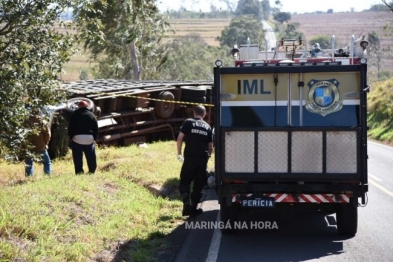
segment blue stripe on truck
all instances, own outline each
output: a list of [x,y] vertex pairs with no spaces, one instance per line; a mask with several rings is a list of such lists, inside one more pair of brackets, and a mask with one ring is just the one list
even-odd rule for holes
[[[226,127],[274,127],[275,105],[271,106],[222,106],[221,117],[221,126]],[[319,114],[312,113],[303,108],[303,126],[306,127],[333,126],[350,127],[359,126],[359,105],[344,105],[340,111],[323,116]],[[287,126],[287,106],[276,106],[276,126],[281,127]],[[292,105],[292,126],[300,126],[299,106]]]

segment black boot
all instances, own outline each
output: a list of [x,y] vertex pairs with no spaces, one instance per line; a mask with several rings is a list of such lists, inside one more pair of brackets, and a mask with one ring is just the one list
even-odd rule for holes
[[197,209],[197,204],[193,203],[190,206],[190,215],[188,216],[193,217],[195,217],[203,213],[203,210],[200,208]]
[[190,216],[191,212],[191,205],[186,203],[183,203],[182,217],[183,216]]
[[189,216],[191,213],[191,207],[190,203],[189,194],[185,193],[183,193],[181,197],[182,197],[183,205],[182,216]]

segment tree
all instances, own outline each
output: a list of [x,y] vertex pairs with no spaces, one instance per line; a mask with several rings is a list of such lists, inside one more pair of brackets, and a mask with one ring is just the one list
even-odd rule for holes
[[235,15],[239,16],[246,15],[253,15],[258,19],[262,19],[262,6],[258,0],[239,0],[237,7],[235,11]]
[[274,14],[273,17],[274,20],[282,24],[283,23],[289,21],[291,18],[291,14],[287,12],[281,12]]
[[75,9],[76,19],[78,26],[81,31],[81,35],[84,40],[84,47],[90,50],[93,59],[101,63],[111,61],[116,63],[112,67],[112,72],[118,72],[113,77],[120,78],[131,79],[131,72],[134,80],[145,79],[145,75],[149,75],[149,70],[157,71],[157,66],[161,65],[165,60],[166,52],[158,52],[164,38],[171,28],[169,24],[160,13],[154,1],[148,0],[131,0],[121,1],[111,0],[107,1],[101,0],[97,0],[92,2],[84,2]]
[[318,35],[316,36],[311,38],[309,41],[310,46],[311,46],[316,43],[319,43],[321,49],[327,49],[331,48],[331,37],[327,35]]
[[218,59],[222,60],[225,66],[233,65],[232,56],[230,55],[229,48],[221,48],[207,45],[198,34],[190,34],[179,38],[170,43],[167,44],[169,48],[168,58],[160,73],[159,79],[164,80],[213,80],[213,72],[214,62]]
[[379,80],[380,76],[380,70],[382,54],[381,50],[380,41],[378,34],[374,31],[370,32],[372,33],[369,33],[367,38],[369,43],[369,47],[368,47],[370,54],[374,54],[375,60],[375,62],[374,62],[377,68],[377,77]]
[[279,39],[284,38],[288,38],[293,39],[300,38],[304,39],[304,34],[298,31],[298,29],[300,25],[299,23],[288,23],[284,29],[282,33],[280,33],[279,38]]
[[234,8],[233,5],[234,5],[232,1],[228,0],[220,0],[223,2],[227,5],[227,9],[231,12],[232,12]]
[[272,9],[272,13],[275,14],[279,13],[282,6],[282,4],[280,0],[275,0],[275,4],[273,8]]
[[270,15],[271,10],[270,5],[270,4],[269,0],[264,0],[261,2],[262,8],[262,17],[264,20],[268,20]]
[[393,3],[391,0],[389,3],[385,0],[382,0],[382,1],[387,8],[391,11],[393,12]]
[[[384,30],[388,33],[386,34],[391,34],[393,30],[393,28],[391,22],[390,23],[386,23],[384,27]],[[393,12],[393,4],[392,0],[389,4],[386,0],[382,0],[382,1],[386,7],[385,8],[386,11],[386,8],[392,12]]]
[[384,3],[380,4],[376,4],[371,6],[368,10],[369,11],[388,11],[389,9],[392,10],[391,8],[388,8],[393,5],[383,0],[381,1]]
[[232,48],[235,40],[238,45],[247,43],[247,38],[250,38],[252,44],[260,44],[264,43],[264,35],[262,23],[253,16],[248,15],[246,16],[236,17],[232,19],[229,26],[225,27],[221,33],[221,37],[216,38],[220,41],[221,47],[227,47]]
[[1,86],[0,93],[0,119],[1,123],[0,140],[3,157],[6,153],[13,157],[20,153],[22,146],[26,148],[25,136],[29,131],[22,124],[29,114],[25,106],[27,104],[34,109],[40,109],[46,105],[58,102],[64,98],[64,93],[59,92],[60,83],[57,77],[70,57],[73,43],[75,42],[74,35],[61,33],[55,30],[55,26],[69,28],[59,21],[60,14],[71,4],[68,0],[43,1],[12,1],[0,0],[0,64],[1,68],[0,73]]

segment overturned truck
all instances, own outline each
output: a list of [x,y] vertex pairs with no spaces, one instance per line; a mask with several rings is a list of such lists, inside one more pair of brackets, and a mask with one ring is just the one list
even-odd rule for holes
[[89,102],[89,107],[97,117],[99,128],[99,133],[96,143],[103,145],[124,146],[132,144],[162,140],[175,139],[182,122],[187,118],[193,116],[193,107],[198,104],[204,104],[207,109],[207,115],[205,120],[211,124],[213,123],[212,96],[212,82],[204,81],[170,81],[166,82],[156,81],[97,80],[92,81],[82,81],[66,83],[62,86],[68,94],[68,99],[66,103],[52,107],[53,113],[51,124],[52,138],[49,145],[49,154],[54,158],[65,155],[68,149],[67,126],[70,115],[77,107],[78,101],[85,100]]

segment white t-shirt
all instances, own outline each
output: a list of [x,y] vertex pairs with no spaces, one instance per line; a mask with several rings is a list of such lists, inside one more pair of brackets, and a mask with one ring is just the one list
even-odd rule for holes
[[78,134],[80,135],[76,135],[73,137],[73,141],[79,144],[84,145],[89,145],[93,143],[94,143],[94,139],[93,135],[87,134]]

